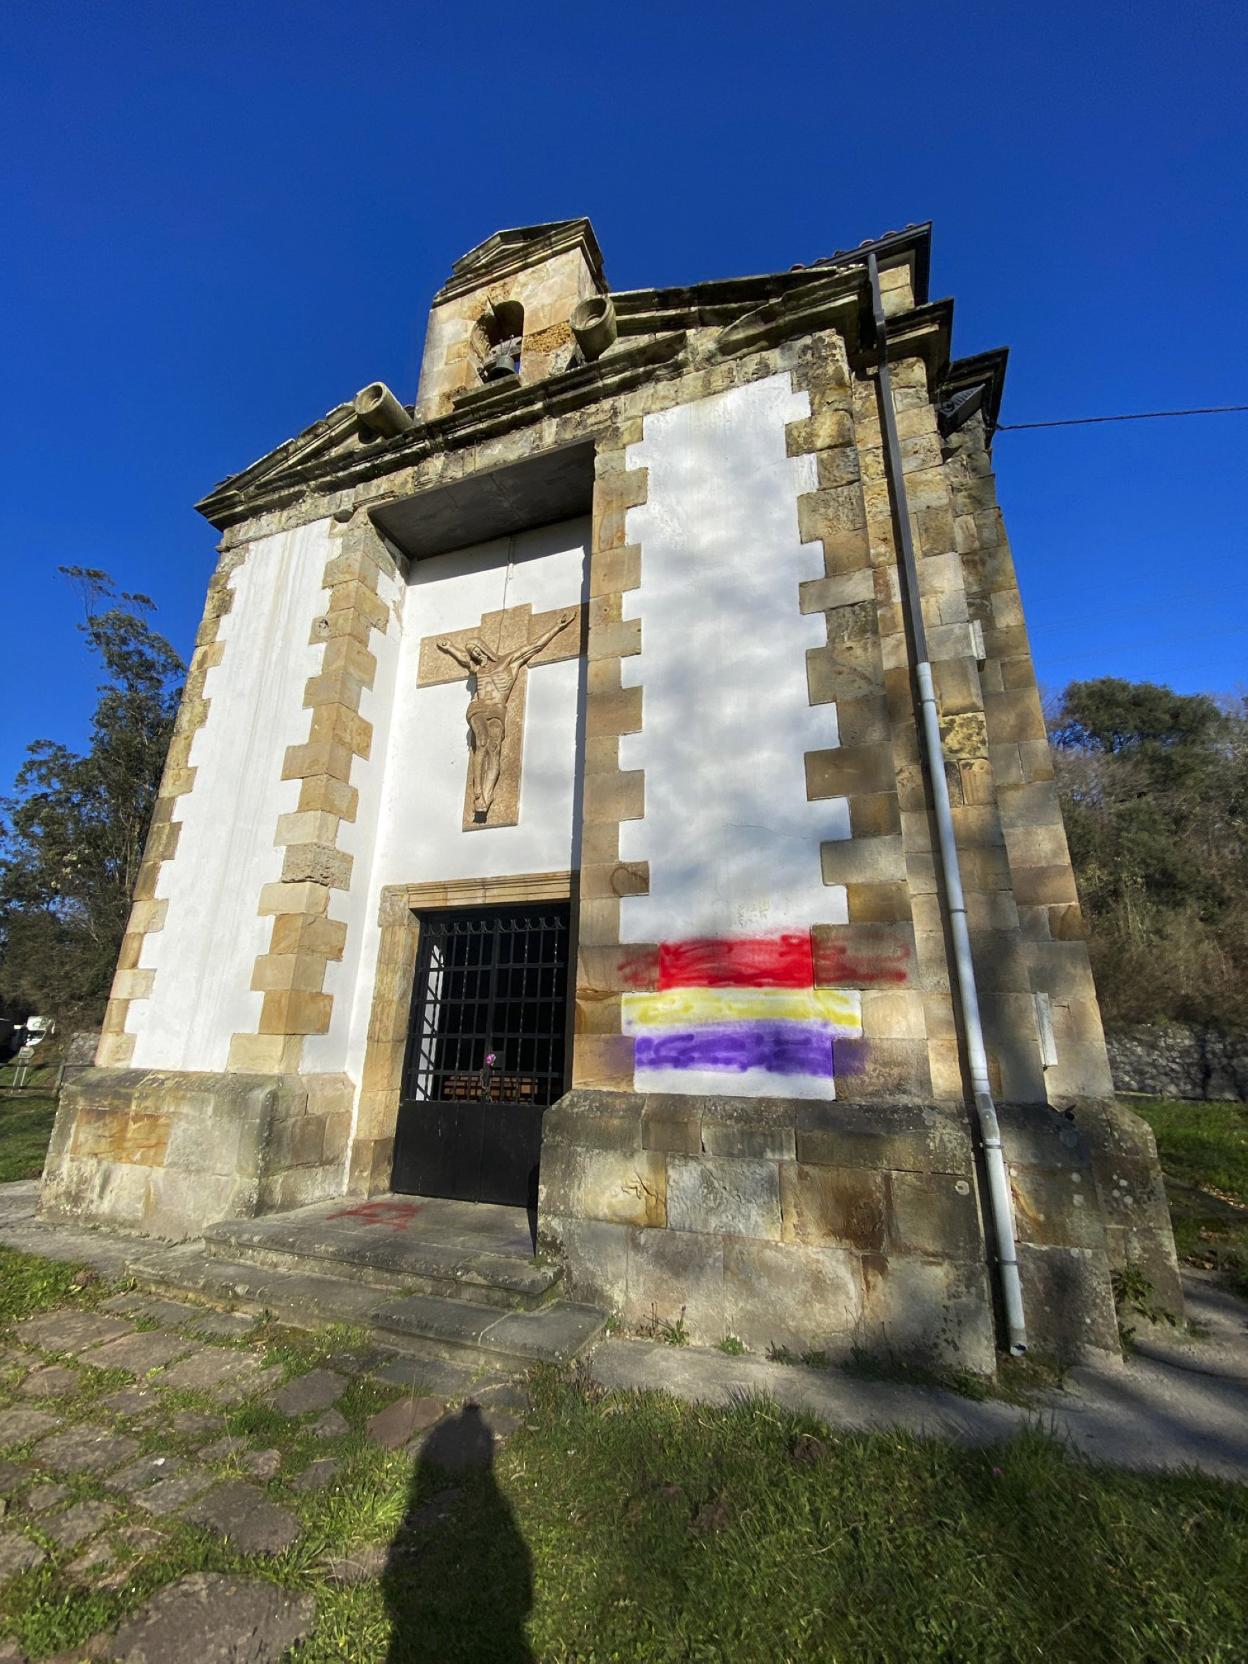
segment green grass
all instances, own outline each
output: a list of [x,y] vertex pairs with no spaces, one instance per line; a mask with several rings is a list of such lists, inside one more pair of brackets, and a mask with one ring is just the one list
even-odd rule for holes
[[98,1295],[99,1279],[86,1268],[69,1262],[52,1261],[0,1245],[0,1324],[11,1324],[38,1313],[67,1305],[92,1304]]
[[[60,1064],[44,1062],[31,1066],[25,1066],[25,1073],[21,1090],[40,1089],[45,1093],[50,1092],[54,1087]],[[14,1059],[0,1066],[0,1088],[14,1087],[19,1071],[19,1066]]]
[[[301,1657],[480,1660],[525,1658],[517,1643],[525,1628],[532,1658],[546,1661],[845,1660],[1238,1660],[1248,1617],[1248,1492],[1207,1479],[1136,1477],[1085,1467],[1041,1434],[1030,1434],[1001,1452],[972,1452],[898,1435],[839,1437],[761,1401],[724,1410],[680,1405],[655,1394],[607,1398],[548,1378],[525,1430],[499,1458],[495,1477],[473,1481],[452,1523],[421,1539],[421,1553],[376,1585],[322,1603],[322,1626]],[[418,1503],[432,1487],[418,1475],[412,1493]]]
[[[538,1371],[521,1429],[497,1453],[493,1471],[451,1481],[460,1493],[438,1524],[411,1528],[404,1519],[446,1489],[447,1478],[366,1440],[362,1423],[396,1391],[368,1378],[354,1379],[338,1404],[351,1430],[325,1444],[260,1400],[227,1410],[224,1423],[236,1446],[216,1464],[222,1477],[240,1474],[246,1450],[273,1447],[283,1453],[283,1473],[263,1488],[303,1521],[302,1540],[273,1559],[246,1558],[204,1532],[167,1520],[168,1538],[117,1589],[78,1590],[67,1570],[78,1551],[53,1550],[48,1563],[0,1588],[0,1632],[38,1661],[112,1627],[166,1583],[195,1571],[236,1571],[316,1594],[317,1626],[299,1656],[302,1664],[340,1664],[343,1659],[480,1664],[696,1664],[731,1661],[1006,1664],[1023,1659],[1226,1664],[1243,1659],[1248,1622],[1248,1489],[1194,1475],[1137,1476],[1083,1463],[1038,1430],[994,1450],[968,1450],[899,1433],[842,1436],[760,1398],[723,1408],[682,1404],[658,1394],[605,1394],[575,1372]],[[110,1285],[75,1283],[76,1269],[0,1249],[0,1279],[6,1323],[53,1306],[96,1302]],[[269,1326],[251,1340],[256,1353],[296,1371],[323,1362],[330,1346],[359,1338],[344,1330],[318,1342]],[[354,1587],[337,1586],[326,1576],[329,1558],[372,1544],[390,1551],[386,1571]],[[297,1494],[288,1481],[318,1454],[341,1460],[333,1487]],[[148,1412],[139,1424],[142,1448],[190,1455],[191,1443]],[[92,1372],[71,1411],[85,1420],[113,1419],[98,1401],[114,1374]],[[119,1497],[118,1525],[152,1522],[136,1506]],[[168,1412],[189,1401],[211,1408],[210,1395],[168,1394]],[[97,1479],[73,1480],[74,1496],[105,1494]]]
[[0,1183],[40,1177],[56,1111],[56,1099],[43,1096],[29,1096],[22,1094],[0,1094]]
[[1181,1260],[1216,1272],[1239,1293],[1248,1297],[1248,1106],[1234,1103],[1181,1102],[1168,1100],[1130,1100],[1130,1107],[1148,1121],[1156,1136],[1166,1184],[1177,1249]]
[[[38,1659],[112,1625],[164,1583],[195,1570],[240,1570],[317,1596],[317,1624],[300,1664],[341,1664],[341,1660],[660,1664],[753,1660],[1011,1664],[1023,1659],[1226,1664],[1243,1659],[1248,1620],[1248,1489],[1194,1476],[1135,1476],[1085,1464],[1038,1431],[996,1450],[974,1451],[900,1434],[838,1436],[763,1399],[723,1409],[683,1405],[657,1394],[606,1394],[550,1372],[535,1378],[533,1405],[520,1432],[498,1452],[493,1472],[455,1481],[461,1494],[442,1523],[421,1530],[404,1527],[404,1516],[441,1492],[446,1479],[350,1434],[334,1444],[344,1463],[335,1487],[301,1497],[275,1480],[268,1493],[303,1517],[303,1540],[273,1560],[245,1560],[206,1535],[176,1524],[161,1551],[139,1564],[127,1588],[76,1599],[58,1562],[13,1580],[0,1594],[0,1628]],[[390,1547],[389,1569],[354,1588],[335,1587],[325,1575],[328,1557],[371,1543]],[[237,1435],[283,1448],[293,1472],[310,1443],[298,1427],[231,1419]]]

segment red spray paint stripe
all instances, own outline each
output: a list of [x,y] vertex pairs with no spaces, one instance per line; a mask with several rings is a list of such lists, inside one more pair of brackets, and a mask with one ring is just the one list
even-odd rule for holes
[[659,945],[658,989],[662,990],[683,987],[810,988],[813,984],[813,959],[809,932],[768,938],[696,939]]
[[909,982],[911,950],[905,943],[860,946],[850,943],[816,940],[814,955],[816,987],[849,988],[887,983],[902,984]]
[[658,947],[646,945],[632,948],[621,951],[617,963],[617,972],[620,981],[631,989],[649,992],[658,989],[659,961]]

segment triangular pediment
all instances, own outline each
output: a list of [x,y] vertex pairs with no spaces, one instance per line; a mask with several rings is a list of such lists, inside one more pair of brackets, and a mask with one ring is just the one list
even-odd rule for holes
[[451,276],[435,298],[435,305],[452,295],[471,290],[547,260],[569,249],[580,248],[588,265],[600,284],[604,284],[601,252],[591,222],[584,216],[528,226],[499,230],[456,260],[452,265]]
[[246,502],[301,483],[306,469],[340,460],[346,463],[377,448],[380,441],[362,425],[350,400],[334,407],[317,421],[243,469],[219,482],[195,507],[215,524],[222,524],[220,516]]
[[588,219],[567,219],[531,226],[499,230],[455,261],[452,266],[452,273],[457,276],[470,272],[487,274],[494,263],[505,257],[509,259],[514,252],[543,245],[555,236],[577,226],[589,227]]

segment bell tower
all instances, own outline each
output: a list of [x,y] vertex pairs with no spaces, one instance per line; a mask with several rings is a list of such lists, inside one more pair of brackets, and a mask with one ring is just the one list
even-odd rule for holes
[[427,329],[416,408],[417,420],[428,420],[449,412],[458,398],[476,388],[516,377],[521,385],[541,380],[566,367],[576,349],[570,319],[579,302],[606,292],[601,252],[589,220],[577,218],[498,232],[454,262],[450,278],[434,298]]

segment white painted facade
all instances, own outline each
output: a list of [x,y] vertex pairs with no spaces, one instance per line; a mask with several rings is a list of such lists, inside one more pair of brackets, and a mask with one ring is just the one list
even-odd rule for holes
[[[642,545],[642,588],[624,595],[624,617],[642,620],[642,652],[623,661],[624,681],[643,688],[643,730],[620,741],[620,767],[645,772],[645,819],[621,825],[621,859],[648,862],[650,893],[621,899],[621,940],[634,943],[677,942],[709,937],[760,937],[847,921],[845,890],[822,884],[819,842],[851,835],[846,800],[807,801],[803,752],[838,744],[835,706],[809,704],[806,650],[827,644],[823,618],[800,612],[799,583],[823,576],[822,546],[799,542],[797,496],[817,487],[814,456],[787,457],[785,424],[809,415],[808,395],[793,392],[788,375],[778,375],[645,418],[643,442],[628,448],[628,466],[648,469],[647,501],[627,513],[627,538]],[[833,1083],[813,1076],[638,1069],[637,1086],[663,1091],[830,1097]]]
[[[378,595],[392,614],[389,627],[370,638],[378,669],[359,710],[373,727],[369,757],[356,760],[351,774],[358,798],[355,820],[341,822],[337,844],[354,859],[349,891],[331,891],[328,917],[348,923],[343,958],[327,965],[324,989],[334,997],[329,1031],[304,1039],[303,1069],[310,1073],[347,1071],[357,1084],[361,1078],[377,951],[379,891],[388,884],[566,870],[579,866],[578,745],[584,722],[584,681],[580,659],[529,669],[519,823],[512,827],[462,830],[462,809],[468,762],[466,680],[421,689],[417,684],[421,638],[474,625],[484,613],[528,603],[537,612],[579,605],[587,596],[588,516],[428,559],[415,566],[408,583],[382,576]],[[301,783],[280,779],[286,750],[308,739],[310,716],[303,700],[305,683],[319,671],[322,649],[309,638],[325,600],[321,577],[334,549],[327,520],[255,542],[229,580],[235,602],[218,626],[223,659],[206,674],[207,719],[192,741],[195,788],[178,801],[179,855],[161,866],[156,897],[169,901],[164,928],[145,936],[140,968],[155,971],[151,997],[130,1002],[135,1068],[224,1071],[233,1034],[257,1032],[263,995],[250,987],[255,958],[267,951],[272,919],[257,914],[261,888],[281,877],[283,851],[275,842],[279,817],[297,808]]]
[[[808,399],[780,375],[649,417],[628,465],[648,470],[648,501],[628,512],[628,538],[642,545],[642,587],[624,596],[625,616],[642,620],[642,653],[621,662],[625,684],[643,686],[644,730],[620,740],[620,767],[645,771],[646,818],[621,825],[621,859],[648,863],[650,893],[621,899],[622,941],[642,944],[775,935],[846,920],[845,891],[822,885],[819,842],[850,835],[845,800],[807,801],[802,753],[837,744],[835,706],[809,704],[804,655],[825,642],[822,618],[800,613],[799,583],[822,574],[820,547],[799,542],[796,497],[816,486],[814,458],[786,456],[785,424],[809,414]],[[331,892],[329,915],[348,924],[343,958],[327,966],[324,989],[334,997],[329,1032],[305,1038],[303,1069],[362,1077],[378,945],[380,894],[387,885],[571,870],[579,868],[579,764],[584,732],[584,661],[575,658],[529,670],[518,825],[464,831],[462,817],[469,756],[466,679],[419,687],[420,641],[474,626],[488,613],[526,604],[536,613],[574,607],[588,598],[589,516],[418,561],[406,582],[383,578],[379,592],[392,620],[370,640],[378,671],[360,706],[374,730],[369,756],[354,763],[357,815],[339,828],[339,846],[354,858],[350,890]],[[207,675],[208,718],[192,743],[195,788],[181,800],[178,859],[162,864],[157,895],[169,903],[164,928],[145,937],[141,968],[155,971],[152,997],[130,1004],[135,1068],[225,1070],[232,1034],[257,1032],[263,996],[249,987],[255,959],[266,951],[272,922],[256,912],[262,886],[281,877],[278,817],[297,808],[299,782],[280,780],[284,753],[309,735],[302,690],[321,662],[310,628],[325,602],[320,579],[335,542],[326,520],[256,542],[230,580],[235,604],[219,625],[224,657]],[[760,1070],[638,1069],[638,1085],[654,1090],[831,1097],[832,1080]]]
[[390,610],[391,620],[384,635],[375,630],[370,634],[369,647],[377,662],[372,688],[362,691],[359,714],[372,724],[372,739],[368,759],[355,758],[350,779],[358,794],[355,819],[339,823],[337,847],[353,857],[350,891],[332,891],[328,912],[330,919],[345,921],[348,926],[342,959],[327,963],[323,987],[334,999],[328,1032],[305,1037],[302,1064],[308,1072],[340,1072],[347,1068],[355,986],[361,973],[373,869],[376,859],[385,768],[394,711],[395,688],[402,645],[402,622],[406,588],[401,578],[381,573],[377,594]]
[[130,1002],[127,1030],[135,1034],[134,1068],[223,1071],[232,1034],[257,1031],[263,995],[250,989],[254,959],[267,950],[272,921],[256,914],[261,887],[280,878],[283,856],[274,841],[279,815],[296,810],[300,782],[281,780],[285,751],[308,738],[309,715],[302,702],[306,680],[319,669],[323,649],[309,640],[314,619],[325,603],[321,579],[331,551],[327,519],[256,541],[230,579],[234,605],[218,624],[223,659],[205,675],[208,717],[193,739],[189,761],[196,770],[194,789],[178,800],[179,839],[176,859],[161,863],[155,897],[168,901],[164,927],[144,937],[140,968],[155,971],[151,997]]
[[365,897],[353,1001],[340,1002],[350,1012],[345,1055],[320,1067],[345,1068],[356,1082],[361,1079],[378,946],[378,911],[382,888],[394,884],[575,870],[579,865],[579,739],[584,727],[584,662],[578,658],[529,669],[518,825],[463,830],[463,805],[469,758],[466,679],[429,687],[418,687],[420,642],[424,637],[449,633],[477,624],[484,613],[529,604],[535,613],[580,605],[586,599],[590,522],[587,516],[495,540],[418,562],[411,572],[403,607],[402,639],[394,675],[391,723],[375,830],[376,852],[367,889],[353,878],[352,896]]

